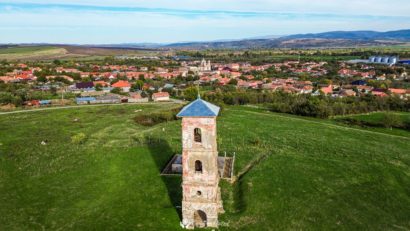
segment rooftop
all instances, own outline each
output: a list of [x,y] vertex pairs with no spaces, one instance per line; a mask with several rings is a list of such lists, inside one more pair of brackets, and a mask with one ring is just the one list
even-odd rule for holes
[[177,116],[180,117],[214,117],[218,116],[220,108],[217,106],[198,98],[198,99],[192,102],[188,105],[183,108],[178,114]]

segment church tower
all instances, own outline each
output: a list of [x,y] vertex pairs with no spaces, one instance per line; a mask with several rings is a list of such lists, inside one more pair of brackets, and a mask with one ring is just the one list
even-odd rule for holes
[[199,98],[183,108],[177,116],[182,118],[182,148],[183,146],[182,159],[183,170],[182,181],[183,194],[182,203],[182,226],[189,229],[197,227],[218,227],[218,213],[223,211],[222,203],[219,185],[218,161],[216,121],[220,108],[210,103],[203,100]]

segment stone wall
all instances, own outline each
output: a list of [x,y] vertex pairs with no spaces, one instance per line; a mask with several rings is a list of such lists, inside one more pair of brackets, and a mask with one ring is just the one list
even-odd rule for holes
[[[184,117],[182,121],[182,130],[183,150],[182,154],[183,172],[183,194],[182,211],[183,219],[182,223],[185,228],[193,228],[197,225],[195,219],[195,212],[201,211],[201,214],[206,214],[205,224],[209,227],[218,227],[218,212],[222,210],[222,206],[219,185],[219,177],[217,161],[218,155],[216,137],[216,117]],[[197,128],[201,129],[201,142],[195,142],[194,135],[194,130]],[[196,171],[195,165],[196,160],[202,162],[202,171]]]

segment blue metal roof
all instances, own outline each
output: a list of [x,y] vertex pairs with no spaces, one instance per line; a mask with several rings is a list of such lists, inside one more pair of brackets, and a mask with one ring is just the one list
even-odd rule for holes
[[183,108],[177,115],[179,117],[214,117],[218,116],[220,108],[217,106],[198,98],[198,99],[192,102],[188,105]]
[[78,102],[89,101],[94,101],[97,99],[94,97],[84,97],[80,98],[76,98],[77,103]]
[[40,100],[39,103],[42,104],[50,104],[51,102],[51,100]]
[[410,64],[410,60],[400,60],[399,63],[404,64]]

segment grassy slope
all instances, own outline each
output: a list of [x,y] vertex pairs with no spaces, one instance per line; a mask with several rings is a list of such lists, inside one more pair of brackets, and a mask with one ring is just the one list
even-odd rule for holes
[[[357,130],[295,118],[244,110],[230,113],[237,114],[221,127],[220,133],[225,134],[224,129],[229,129],[231,134],[237,134],[232,140],[250,139],[246,137],[260,137],[260,145],[247,147],[248,159],[268,152],[267,157],[241,178],[236,189],[241,197],[231,197],[239,204],[239,208],[232,206],[239,212],[230,218],[231,226],[252,229],[265,228],[285,230],[306,229],[315,229],[376,230],[395,229],[400,226],[409,228],[410,224],[406,217],[410,212],[410,182],[409,173],[410,155],[408,151],[410,147],[410,139],[394,137],[383,134]],[[248,162],[238,155],[239,169]],[[242,154],[242,150],[237,151]]]
[[46,46],[30,46],[26,47],[22,47],[2,48],[0,50],[0,60],[2,59],[13,60],[28,60],[47,59],[51,59],[55,57],[65,56],[68,52],[63,48],[54,47]]
[[131,49],[120,49],[98,48],[78,46],[72,46],[64,45],[62,46],[26,46],[10,47],[8,48],[4,47],[0,48],[0,60],[4,59],[11,60],[51,60],[55,59],[72,60],[80,60],[84,61],[102,59],[108,56],[125,55],[141,55],[139,56],[147,55],[145,56],[154,55],[159,55],[163,52],[147,51]]
[[[180,151],[180,121],[165,123],[149,128],[138,126],[131,120],[136,109],[143,108],[143,113],[173,107],[169,104],[139,106],[135,105],[48,111],[0,116],[0,223],[0,230],[26,230],[57,229],[70,230],[111,229],[178,230],[179,217],[175,206],[180,204],[180,178],[159,177],[158,172],[173,153]],[[410,213],[410,139],[406,138],[337,126],[331,124],[280,115],[242,107],[230,107],[224,111],[218,121],[219,151],[237,152],[236,173],[241,175],[236,184],[222,183],[226,213],[221,217],[222,229],[281,230],[308,229],[381,230],[410,228],[408,217]],[[72,145],[69,137],[79,132],[85,132],[89,138],[84,145]],[[43,147],[40,142],[46,139],[50,142]],[[76,117],[80,122],[73,122]]]
[[[334,122],[338,122],[339,124],[343,124],[343,119],[350,118],[365,122],[367,123],[374,124],[374,126],[369,126],[363,127],[364,129],[372,131],[385,133],[389,134],[402,136],[406,136],[410,138],[410,132],[409,132],[404,129],[392,128],[394,129],[386,129],[382,126],[384,117],[386,113],[384,112],[372,112],[374,113],[363,114],[353,115],[341,116],[337,116],[334,120]],[[400,117],[403,123],[410,123],[410,113],[406,112],[390,112]],[[359,127],[361,126],[356,126]]]
[[42,51],[55,49],[55,47],[45,46],[27,46],[25,47],[15,47],[1,48],[0,50],[0,54],[18,54],[25,53]]
[[[373,123],[381,123],[386,113],[382,112],[375,112],[373,113],[365,114],[346,116],[348,117],[355,118],[362,121]],[[390,112],[401,118],[403,122],[410,122],[410,113],[402,112]]]

